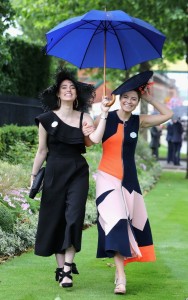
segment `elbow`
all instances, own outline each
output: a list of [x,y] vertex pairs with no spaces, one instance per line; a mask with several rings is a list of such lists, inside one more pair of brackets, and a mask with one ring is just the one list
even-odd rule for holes
[[98,140],[94,143],[97,144],[98,144],[102,141],[100,140]]
[[171,119],[173,117],[174,113],[173,111],[170,111],[169,116],[170,117],[167,119]]
[[38,154],[39,156],[46,157],[48,152],[48,149],[46,148],[41,148],[43,149],[38,149]]
[[174,112],[170,110],[169,111],[169,112],[164,115],[165,117],[165,121],[167,121],[171,119],[172,119]]
[[91,142],[93,142],[93,144],[99,144],[100,142],[100,140],[95,140]]
[[92,143],[95,144],[99,144],[101,141],[101,139],[95,138],[91,138]]
[[99,144],[100,143],[102,138],[100,137],[102,136],[98,136],[96,133],[95,135],[95,132],[94,132],[90,134],[89,137],[90,141],[94,144]]

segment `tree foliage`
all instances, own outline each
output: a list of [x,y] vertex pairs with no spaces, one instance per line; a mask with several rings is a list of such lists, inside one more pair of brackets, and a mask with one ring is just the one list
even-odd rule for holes
[[188,12],[188,5],[185,0],[161,0],[157,1],[153,0],[148,0],[145,2],[141,0],[108,0],[104,1],[98,0],[60,0],[62,1],[54,0],[37,0],[33,1],[29,0],[13,0],[12,2],[17,12],[18,19],[28,37],[37,39],[45,36],[45,33],[59,23],[69,18],[83,14],[92,9],[104,10],[105,6],[107,10],[122,10],[126,12],[130,15],[144,20],[150,23],[165,34],[167,38],[165,44],[163,53],[165,58],[170,61],[175,61],[176,59],[183,58],[186,53],[186,46],[184,42],[184,38],[187,34]]
[[[93,9],[102,10],[106,9],[107,10],[122,10],[130,15],[148,22],[166,35],[166,41],[163,50],[163,56],[166,61],[175,61],[178,59],[183,59],[188,49],[185,42],[187,36],[188,12],[188,5],[185,0],[149,0],[145,1],[141,0],[89,0],[35,0],[11,0],[17,13],[17,21],[22,27],[24,32],[24,36],[31,40],[39,40],[44,46],[45,42],[45,33],[61,22],[69,18],[81,15]],[[157,63],[162,67],[162,63],[164,66],[164,60],[156,59],[157,60],[146,62],[134,67],[127,71],[113,70],[108,69],[107,75],[107,79],[113,82],[114,86],[118,85],[132,73],[151,68],[152,64]],[[102,77],[102,70],[100,70],[98,76]],[[135,44],[135,48],[140,46]]]
[[0,71],[1,69],[3,64],[8,63],[6,62],[10,61],[11,57],[8,50],[8,46],[3,34],[6,38],[7,34],[5,34],[5,30],[9,28],[9,26],[13,23],[13,19],[14,11],[12,8],[9,0],[0,0]]
[[38,96],[42,89],[47,87],[49,82],[49,78],[50,62],[51,57],[43,55],[41,48],[38,44],[24,41],[17,38],[11,38],[6,40],[9,47],[9,53],[12,59],[5,64],[3,64],[0,74],[0,93],[7,94],[31,97],[38,97]]

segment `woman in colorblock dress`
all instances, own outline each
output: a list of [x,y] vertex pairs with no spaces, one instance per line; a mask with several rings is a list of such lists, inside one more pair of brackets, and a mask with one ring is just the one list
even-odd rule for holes
[[[126,81],[113,92],[114,95],[120,95],[120,109],[106,113],[106,126],[102,141],[102,147],[103,151],[101,160],[98,168],[96,186],[96,202],[98,213],[98,243],[97,258],[113,257],[116,265],[116,276],[115,280],[116,286],[114,292],[116,294],[124,294],[126,291],[126,281],[124,269],[124,265],[132,261],[146,262],[155,260],[155,255],[150,225],[144,201],[138,180],[135,162],[135,152],[139,131],[139,129],[158,125],[168,120],[172,117],[172,111],[159,102],[154,100],[150,92],[150,86],[149,79],[153,76],[153,71],[147,71],[134,76]],[[155,109],[159,111],[159,115],[135,115],[132,113],[136,108],[139,103],[140,99],[144,100],[153,105]],[[95,122],[97,127],[100,117]]]

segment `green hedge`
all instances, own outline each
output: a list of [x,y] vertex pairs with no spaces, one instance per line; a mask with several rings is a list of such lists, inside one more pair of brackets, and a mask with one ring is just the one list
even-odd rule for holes
[[0,202],[0,227],[1,227],[3,231],[7,232],[11,232],[13,231],[13,227],[14,221],[13,217],[9,208],[4,205]]
[[[5,125],[7,126],[0,127],[0,154],[1,160],[6,160],[9,158],[7,157],[12,157],[11,162],[14,163],[12,160],[17,160],[18,156],[29,155],[28,149],[29,150],[30,150],[36,147],[38,143],[38,130],[36,126],[25,126],[19,127],[15,125]],[[20,162],[16,161],[15,163],[19,163]]]
[[32,44],[18,38],[11,38],[6,40],[6,44],[8,48],[11,59],[4,62],[0,69],[0,94],[9,94],[22,96],[33,97],[37,97],[40,92],[49,85],[49,78],[51,61],[51,57],[43,54],[41,50],[41,45],[33,43]]

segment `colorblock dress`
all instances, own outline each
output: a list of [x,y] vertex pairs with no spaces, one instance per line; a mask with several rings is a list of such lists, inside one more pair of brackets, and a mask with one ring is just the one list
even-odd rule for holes
[[83,115],[81,112],[80,121],[80,128],[70,126],[63,122],[54,112],[51,111],[40,115],[36,118],[36,122],[41,123],[47,132],[47,141],[48,151],[41,202],[35,247],[35,254],[42,256],[49,256],[56,253],[64,253],[66,249],[73,245],[77,252],[81,250],[81,245],[82,231],[85,214],[85,208],[89,185],[89,174],[88,165],[81,153],[85,153],[84,137],[82,131],[82,121]]
[[155,256],[151,231],[147,213],[144,201],[139,184],[137,176],[137,172],[135,162],[135,151],[138,137],[139,125],[139,115],[131,115],[128,121],[124,123],[118,118],[117,111],[113,111],[108,114],[106,127],[102,142],[103,154],[99,166],[97,174],[96,191],[96,201],[98,213],[98,243],[97,258],[109,257],[113,257],[117,251],[125,258],[125,263],[133,261],[155,261]]

